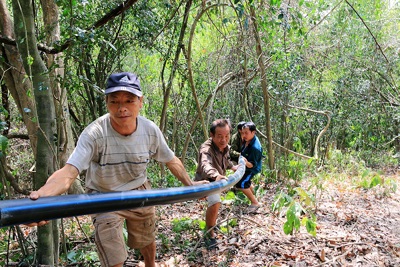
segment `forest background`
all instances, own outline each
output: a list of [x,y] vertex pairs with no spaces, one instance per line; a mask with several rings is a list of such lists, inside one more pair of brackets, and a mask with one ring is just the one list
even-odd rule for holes
[[[335,172],[351,171],[352,175],[361,177],[360,184],[366,188],[380,184],[396,191],[394,182],[380,178],[379,171],[398,168],[400,151],[399,125],[400,119],[400,91],[399,87],[400,61],[400,3],[396,0],[279,1],[226,0],[210,1],[185,0],[145,1],[83,1],[46,0],[38,1],[0,0],[0,39],[1,43],[0,66],[2,97],[0,116],[1,171],[0,192],[3,199],[13,198],[40,187],[51,173],[65,163],[81,131],[92,121],[106,112],[103,91],[107,77],[113,72],[128,71],[138,73],[146,101],[140,114],[158,123],[170,146],[181,159],[189,172],[194,173],[198,148],[207,137],[209,124],[216,118],[229,118],[234,126],[241,121],[252,121],[257,125],[259,137],[265,150],[266,157],[260,179],[262,184],[281,183],[281,191],[291,196],[300,195],[298,186],[305,177],[323,177]],[[55,221],[39,231],[35,262],[51,265],[58,261],[59,222]],[[153,164],[149,174],[155,187],[180,186],[162,166]],[[83,192],[81,178],[69,193]],[[297,228],[297,221],[286,225],[285,232],[290,233]],[[312,234],[314,218],[310,215],[308,229]]]

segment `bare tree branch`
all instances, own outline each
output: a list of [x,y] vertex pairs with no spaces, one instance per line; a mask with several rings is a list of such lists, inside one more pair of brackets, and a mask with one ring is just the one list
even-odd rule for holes
[[6,158],[4,156],[0,156],[0,172],[1,176],[5,178],[10,184],[13,189],[17,192],[25,195],[29,195],[29,190],[25,189],[19,187],[17,180],[18,180],[18,177],[13,176],[11,172],[8,171],[8,167],[6,162]]

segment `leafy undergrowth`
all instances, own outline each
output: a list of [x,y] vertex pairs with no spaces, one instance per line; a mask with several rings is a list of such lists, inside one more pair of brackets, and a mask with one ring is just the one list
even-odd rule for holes
[[[278,191],[277,186],[268,186],[259,198],[264,206],[255,214],[247,214],[245,202],[232,201],[223,204],[218,221],[218,250],[212,253],[206,250],[203,239],[204,219],[206,204],[205,200],[200,200],[157,207],[158,234],[157,239],[157,262],[160,267],[183,266],[323,266],[400,266],[400,195],[398,191],[388,194],[383,192],[379,186],[365,189],[361,186],[355,186],[351,179],[333,179],[322,183],[323,188],[314,212],[317,217],[317,233],[314,238],[302,227],[292,235],[287,235],[282,231],[286,219],[277,212],[272,212],[271,206]],[[78,221],[72,218],[65,220],[67,242],[68,258],[64,255],[61,261],[65,266],[99,266],[91,236],[92,228],[88,216],[81,216]],[[142,259],[134,250],[124,266],[144,266]],[[24,235],[33,242],[35,233],[34,228],[22,228]],[[11,247],[9,254],[19,255],[18,244],[10,242]],[[399,171],[387,178],[400,183]],[[0,239],[8,238],[10,231],[3,231]],[[1,257],[6,255],[3,250]]]
[[[303,228],[293,235],[285,235],[282,228],[284,219],[271,212],[271,204],[276,191],[272,186],[261,200],[264,204],[264,208],[258,214],[250,215],[245,213],[245,206],[224,205],[219,221],[227,222],[236,221],[228,224],[230,229],[225,229],[226,224],[222,223],[219,228],[218,245],[219,249],[215,252],[208,252],[205,248],[201,233],[195,233],[191,230],[183,231],[180,238],[176,238],[177,233],[173,231],[172,220],[176,218],[202,219],[205,209],[204,203],[200,201],[190,203],[176,204],[159,208],[160,215],[159,232],[171,238],[170,247],[166,252],[158,255],[161,266],[400,266],[400,196],[398,192],[382,198],[377,190],[368,190],[352,187],[344,181],[337,184],[330,183],[324,184],[324,192],[320,199],[317,211],[317,234],[314,238]],[[159,242],[158,247],[161,253],[163,244]],[[393,179],[400,180],[397,174]]]

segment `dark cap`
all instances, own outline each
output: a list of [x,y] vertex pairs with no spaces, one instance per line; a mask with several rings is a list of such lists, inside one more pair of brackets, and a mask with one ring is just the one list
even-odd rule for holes
[[140,87],[140,83],[139,79],[135,74],[127,72],[123,72],[121,73],[115,73],[110,75],[107,81],[107,87],[105,91],[105,95],[115,92],[120,91],[124,91],[129,92],[136,95],[140,97],[143,95]]

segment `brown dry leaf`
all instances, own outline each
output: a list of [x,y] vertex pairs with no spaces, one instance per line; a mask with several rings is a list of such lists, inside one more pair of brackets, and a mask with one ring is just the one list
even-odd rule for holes
[[326,250],[322,249],[319,255],[319,259],[320,258],[322,262],[325,262],[325,251]]
[[292,260],[296,259],[297,256],[296,255],[292,255],[284,253],[285,254],[283,254],[285,258],[290,259],[294,259]]

